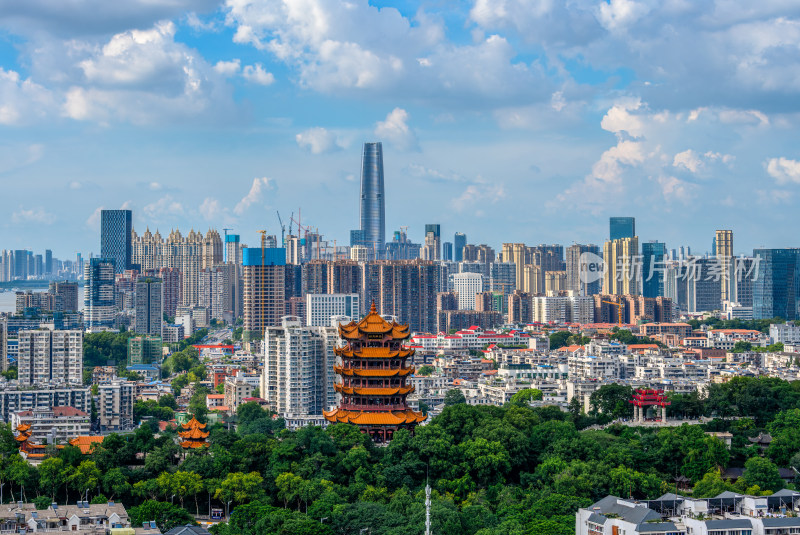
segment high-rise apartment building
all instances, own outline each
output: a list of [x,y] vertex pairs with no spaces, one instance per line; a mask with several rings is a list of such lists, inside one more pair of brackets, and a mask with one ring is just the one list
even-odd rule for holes
[[800,319],[800,248],[786,248],[782,249],[754,249],[753,256],[759,260],[758,277],[754,279],[753,290],[753,318],[757,320],[778,317],[788,320],[795,320]]
[[178,268],[163,267],[145,274],[159,277],[162,281],[164,300],[164,312],[170,317],[174,317],[177,309],[182,303],[183,283],[183,276],[181,272]]
[[42,330],[20,330],[18,336],[18,378],[20,385],[28,386],[53,384],[70,384],[81,385],[83,380],[83,332],[79,330]]
[[[588,273],[583,273],[583,279],[581,276],[581,269],[586,270],[586,264],[581,265],[581,256],[585,253],[590,253],[600,258],[601,254],[599,246],[592,244],[575,244],[566,248],[566,289],[573,292],[577,295],[591,296],[600,293],[602,280],[599,278],[590,277]],[[584,262],[588,258],[584,257]]]
[[546,296],[557,296],[563,293],[566,293],[566,271],[547,271],[545,274],[545,281],[544,286]]
[[654,297],[664,296],[664,271],[666,264],[666,245],[660,242],[650,241],[642,244],[642,296],[656,298]]
[[76,282],[58,281],[54,281],[49,283],[49,288],[48,293],[61,297],[62,309],[65,312],[78,312],[78,286]]
[[93,258],[85,264],[84,278],[85,282],[84,293],[84,322],[86,327],[90,332],[114,328],[115,307],[115,263],[114,259]]
[[466,234],[457,231],[454,235],[454,253],[453,260],[456,262],[460,262],[464,260],[463,254],[463,250],[467,243],[467,238]]
[[404,318],[408,320],[413,332],[434,332],[436,328],[436,295],[441,288],[440,266],[432,262],[414,260],[412,261],[381,261],[367,263],[364,268],[364,301],[375,305],[381,314]]
[[521,290],[526,287],[525,280],[525,267],[528,263],[527,254],[527,248],[524,243],[503,243],[502,248],[502,261],[505,263],[513,263],[516,268],[516,278],[515,282],[516,288]]
[[150,335],[162,337],[163,311],[163,284],[160,278],[140,276],[135,283],[135,326],[134,331],[139,334]]
[[132,429],[134,425],[133,418],[133,408],[135,401],[135,383],[131,381],[117,380],[106,383],[101,383],[98,387],[100,405],[98,413],[101,432],[114,432]]
[[605,265],[603,276],[603,294],[620,295],[626,294],[637,295],[641,294],[640,282],[641,278],[641,265],[637,262],[638,254],[638,237],[624,238],[607,241],[604,246],[603,257]]
[[610,241],[627,238],[633,238],[636,236],[635,223],[635,217],[609,217],[609,239]]
[[128,365],[154,364],[160,366],[162,355],[162,338],[159,336],[153,336],[145,335],[133,337],[128,339]]
[[268,401],[270,409],[283,416],[297,416],[320,415],[335,404],[335,397],[329,396],[329,381],[332,376],[335,357],[333,353],[328,354],[325,342],[319,328],[303,326],[297,318],[283,317],[280,326],[267,328],[264,337],[264,371],[261,380],[261,396]]
[[180,304],[189,306],[198,304],[199,296],[199,274],[201,270],[222,263],[223,249],[222,241],[217,230],[209,229],[204,237],[202,233],[192,230],[184,237],[179,230],[173,230],[165,241],[157,230],[154,235],[148,230],[140,237],[133,231],[132,248],[133,263],[139,265],[142,273],[163,268],[177,268],[181,273],[182,287]]
[[8,333],[7,318],[4,316],[0,316],[0,371],[4,372],[8,370],[8,357],[7,353],[8,341]]
[[311,327],[321,327],[331,325],[331,318],[335,316],[343,316],[353,319],[360,317],[360,299],[357,293],[350,294],[306,294],[305,315],[305,325]]
[[229,234],[225,236],[225,252],[224,259],[225,263],[240,265],[242,264],[242,253],[240,239],[240,235],[236,234]]
[[720,264],[721,278],[721,293],[722,301],[734,301],[735,293],[735,283],[733,279],[735,267],[733,263],[734,254],[733,249],[733,230],[718,230],[715,232],[714,245],[714,254]]
[[475,300],[476,294],[483,291],[483,275],[476,273],[459,273],[452,275],[453,289],[458,295],[458,310],[475,310]]
[[362,161],[360,207],[360,229],[351,232],[351,246],[360,245],[374,252],[373,257],[382,255],[385,247],[385,211],[383,159],[382,146],[380,142],[364,144]]
[[529,294],[521,290],[517,290],[509,296],[508,303],[508,322],[512,324],[529,323],[532,321],[532,296]]
[[121,273],[126,270],[132,269],[132,210],[101,210],[101,254],[102,258],[114,259],[115,273]]
[[489,291],[499,293],[506,296],[512,293],[517,289],[516,284],[516,265],[509,262],[492,262],[489,266]]
[[262,338],[266,327],[279,325],[284,314],[285,306],[285,275],[286,253],[284,248],[246,248],[243,252],[243,338],[248,341]]
[[221,321],[226,319],[226,311],[230,311],[226,307],[226,298],[229,302],[229,293],[231,289],[228,278],[230,271],[235,270],[236,266],[232,264],[220,264],[214,267],[203,269],[200,274],[199,285],[199,297],[198,304],[202,307],[207,307],[211,318]]

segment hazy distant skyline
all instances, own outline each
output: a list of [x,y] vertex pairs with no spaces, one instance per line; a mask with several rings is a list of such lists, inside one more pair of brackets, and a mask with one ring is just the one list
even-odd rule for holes
[[595,1],[504,0],[376,2],[203,0],[170,2],[81,0],[65,3],[0,0],[0,173],[6,217],[0,223],[0,248],[52,249],[59,259],[99,251],[99,208],[131,207],[136,231],[230,227],[253,245],[262,227],[280,236],[275,209],[286,219],[302,206],[303,220],[339,243],[348,243],[350,229],[358,228],[358,184],[362,142],[384,142],[387,240],[403,224],[414,241],[422,242],[425,223],[441,223],[444,241],[460,230],[473,244],[602,242],[607,236],[609,215],[634,215],[641,241],[657,239],[672,249],[684,244],[699,252],[709,251],[715,228],[733,228],[736,252],[751,252],[753,247],[797,247],[800,149],[797,145],[800,101],[800,6],[795,2],[718,0],[705,3],[627,0]]

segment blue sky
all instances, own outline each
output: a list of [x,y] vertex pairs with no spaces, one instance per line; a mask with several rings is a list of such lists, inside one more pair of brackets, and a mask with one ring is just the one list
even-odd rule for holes
[[62,258],[99,251],[98,209],[126,206],[133,209],[136,229],[232,227],[248,242],[256,244],[258,228],[278,232],[276,209],[286,218],[302,209],[303,221],[342,244],[356,225],[361,143],[384,141],[388,234],[403,225],[421,242],[424,223],[440,222],[445,236],[464,231],[471,243],[603,242],[609,215],[635,215],[640,238],[707,251],[716,228],[733,228],[737,253],[759,246],[798,246],[800,67],[800,4],[792,1],[684,0],[495,0],[395,2],[312,0],[172,0],[168,2],[84,0],[65,2],[0,0],[0,179],[5,217],[0,220],[0,248],[51,248]]

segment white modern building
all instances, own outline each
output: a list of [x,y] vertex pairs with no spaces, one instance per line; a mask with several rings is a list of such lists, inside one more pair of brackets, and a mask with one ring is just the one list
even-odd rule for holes
[[543,323],[564,323],[567,319],[567,310],[568,298],[564,297],[548,296],[550,297],[538,296],[532,298],[532,314],[534,322]]
[[263,343],[265,363],[263,376],[261,382],[261,397],[268,401],[270,409],[282,415],[318,415],[331,406],[330,393],[333,387],[329,383],[333,375],[334,358],[326,346],[331,346],[330,336],[322,336],[326,328],[303,326],[299,318],[292,316],[284,316],[279,327],[270,327],[266,329]]
[[108,432],[129,430],[133,428],[133,407],[135,399],[135,383],[130,381],[116,380],[98,386],[100,402],[99,415],[101,431]]
[[83,332],[79,330],[23,330],[19,331],[18,376],[19,386],[27,386],[53,384],[82,384],[83,361]]
[[459,310],[474,310],[476,294],[483,291],[483,276],[478,273],[455,273],[450,276],[452,283],[452,290],[458,293],[458,306]]
[[20,411],[11,414],[11,425],[13,429],[22,424],[27,424],[31,426],[32,435],[38,442],[46,438],[50,444],[57,442],[63,444],[75,437],[90,434],[91,423],[89,414],[73,407],[36,407],[30,410]]
[[774,324],[770,325],[770,336],[772,343],[796,344],[800,343],[800,326],[790,322],[787,322],[783,324]]
[[316,294],[310,293],[306,295],[306,305],[305,309],[306,315],[306,326],[330,326],[332,316],[345,316],[349,318],[358,318],[360,309],[360,302],[359,295],[355,293],[351,294]]

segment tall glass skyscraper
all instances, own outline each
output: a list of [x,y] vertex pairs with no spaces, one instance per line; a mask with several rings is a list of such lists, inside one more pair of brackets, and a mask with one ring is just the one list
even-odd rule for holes
[[132,210],[101,210],[101,257],[114,260],[115,269],[117,274],[131,268],[132,256]]
[[788,248],[786,249],[754,249],[754,257],[761,260],[758,263],[758,273],[754,276],[753,287],[753,319],[768,319],[779,316],[785,320],[795,320],[800,319],[800,248]]
[[454,261],[459,262],[463,261],[463,250],[467,243],[467,238],[465,234],[460,232],[456,232],[454,236]]
[[113,328],[115,311],[115,272],[114,259],[96,258],[91,258],[85,267],[84,279],[85,283],[84,294],[84,322],[87,329],[93,332],[97,329]]
[[626,238],[632,238],[636,236],[635,227],[635,217],[610,217],[609,224],[610,222],[610,240],[614,240]]
[[645,297],[657,297],[664,296],[664,276],[666,249],[666,245],[660,242],[652,241],[642,243],[642,295]]
[[361,233],[356,236],[363,242],[357,245],[363,245],[381,255],[385,245],[385,211],[384,188],[384,176],[382,146],[381,142],[364,144],[362,163],[360,210]]

